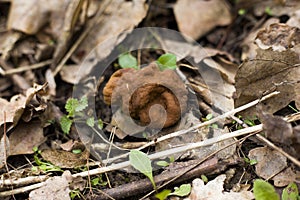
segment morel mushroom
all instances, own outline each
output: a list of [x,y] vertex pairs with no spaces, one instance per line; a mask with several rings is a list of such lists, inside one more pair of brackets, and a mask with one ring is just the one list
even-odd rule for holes
[[[152,63],[140,70],[129,70],[124,73],[124,71],[120,71],[115,72],[105,87],[103,93],[105,97],[105,103],[115,105],[120,105],[123,112],[124,113],[130,116],[144,126],[148,126],[151,128],[164,128],[169,127],[175,124],[180,120],[181,116],[187,110],[187,98],[188,92],[184,84],[174,70],[168,70],[160,71],[156,63]],[[163,121],[164,117],[166,121]]]

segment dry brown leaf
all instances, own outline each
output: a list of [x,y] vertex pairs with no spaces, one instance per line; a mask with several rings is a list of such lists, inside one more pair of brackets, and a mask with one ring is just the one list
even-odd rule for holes
[[208,1],[202,0],[178,0],[174,7],[174,12],[175,16],[180,32],[196,40],[217,26],[224,26],[230,24],[232,19],[229,6],[226,1],[220,0],[212,0]]
[[192,189],[190,194],[189,197],[188,197],[183,200],[214,200],[218,199],[227,200],[238,200],[236,199],[243,200],[249,200],[254,199],[254,197],[253,193],[249,191],[235,192],[231,191],[229,192],[225,192],[223,187],[225,179],[226,179],[226,175],[222,174],[217,177],[213,180],[209,181],[205,186],[203,181],[204,180],[202,180],[198,178],[193,180],[192,185]]
[[[300,109],[300,87],[299,78],[300,76],[299,55],[291,50],[281,52],[269,50],[262,50],[258,49],[256,59],[244,62],[240,67],[235,78],[236,82],[236,92],[235,107],[238,107],[256,99],[259,99],[264,93],[276,90],[280,92],[280,94],[273,98],[264,101],[261,105],[262,110],[268,113],[273,113],[287,106],[290,102],[295,101],[297,109]],[[241,115],[250,118],[257,115],[257,109],[254,107],[240,113]]]
[[29,197],[30,200],[39,200],[43,199],[56,200],[69,200],[71,199],[69,194],[71,191],[69,187],[69,184],[72,180],[72,176],[70,172],[69,171],[65,171],[61,177],[52,177],[47,180],[43,186],[30,192]]
[[[148,9],[148,5],[147,5],[145,0],[138,0],[128,1],[122,0],[120,1],[113,1],[109,4],[104,13],[100,17],[102,21],[98,24],[93,24],[94,28],[90,32],[85,40],[81,44],[76,51],[73,57],[75,57],[75,60],[80,60],[94,49],[96,45],[101,43],[108,39],[110,39],[116,36],[125,31],[129,31],[133,29],[146,15]],[[100,54],[109,54],[110,50],[108,49],[109,52],[99,52],[101,58],[105,58]],[[111,46],[115,47],[116,43]]]
[[33,147],[37,147],[45,141],[46,139],[43,134],[43,128],[41,122],[38,120],[33,120],[28,123],[23,122],[18,124],[11,134],[9,135],[10,147],[11,155],[15,155],[28,154],[34,153],[33,151]]
[[7,22],[8,29],[12,29],[17,30],[23,32],[27,34],[34,34],[38,32],[44,25],[50,22],[51,31],[56,37],[60,35],[63,27],[65,12],[69,4],[70,0],[63,1],[59,0],[54,0],[50,1],[44,0],[25,0],[27,1],[19,0],[13,0],[10,10],[9,15],[8,24]]
[[254,59],[256,55],[256,51],[258,48],[256,44],[255,43],[255,39],[257,35],[258,32],[263,29],[267,27],[271,24],[275,23],[279,23],[279,19],[277,18],[269,18],[262,26],[257,29],[253,30],[243,41],[241,47],[242,45],[242,52],[241,59],[243,60],[250,59]]
[[255,160],[258,162],[255,166],[256,171],[257,175],[265,179],[270,179],[268,178],[272,177],[280,172],[287,167],[287,158],[283,155],[277,151],[271,149],[267,147],[259,147],[254,149],[253,149],[249,152],[248,156],[251,160]]
[[89,154],[87,150],[84,151],[78,154],[73,153],[71,152],[60,150],[45,150],[41,152],[41,156],[46,160],[50,162],[56,166],[63,168],[72,168],[82,166],[86,164]]
[[19,32],[7,31],[9,32],[2,33],[0,36],[0,54],[2,54],[1,57],[3,60],[7,60],[9,57],[9,53],[13,48],[15,44],[19,39],[19,38],[23,35]]
[[[13,96],[10,101],[0,98],[0,111],[1,109],[0,118],[0,126],[1,126],[5,123],[7,123],[7,127],[11,128],[17,124],[23,113],[25,108],[29,103],[31,101],[35,94],[42,90],[47,86],[45,85],[36,85],[32,88],[29,88],[26,92],[26,96],[25,96],[21,94]],[[4,122],[4,111],[6,116]],[[3,133],[2,129],[0,133]]]

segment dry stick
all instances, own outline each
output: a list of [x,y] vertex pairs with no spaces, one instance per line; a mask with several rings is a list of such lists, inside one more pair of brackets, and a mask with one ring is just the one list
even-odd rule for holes
[[[195,130],[208,125],[212,124],[232,115],[233,115],[238,112],[242,111],[255,105],[262,101],[263,101],[276,95],[280,93],[277,91],[276,91],[266,95],[260,99],[255,100],[249,103],[237,108],[218,116],[210,120],[196,125],[187,129],[178,131],[172,133],[161,137],[154,141],[152,141],[146,144],[139,148],[137,149],[140,150],[165,140],[179,136]],[[129,153],[127,153],[116,157],[104,160],[103,159],[103,163],[109,163],[113,161],[118,159],[123,158],[129,155]]]
[[0,72],[3,76],[9,75],[22,72],[35,69],[41,68],[47,65],[51,64],[52,60],[47,60],[45,61],[31,65],[27,66],[23,66],[21,67],[15,68]]
[[[212,145],[215,143],[228,139],[235,137],[262,130],[262,125],[259,125],[247,128],[246,128],[230,133],[213,138],[205,140],[200,142],[184,145],[180,147],[159,152],[149,155],[149,159],[155,159],[172,155],[175,153],[179,153],[196,148]],[[234,110],[219,116],[208,121],[192,127],[186,130],[178,131],[171,134],[173,137],[184,134],[200,127],[208,125],[233,114],[241,111],[257,104],[260,100],[256,100]],[[83,177],[101,174],[106,172],[118,170],[130,166],[129,160],[124,162],[110,165],[111,166],[103,167],[71,175],[74,177],[78,177],[79,176]],[[13,191],[17,192],[20,191],[24,192],[27,191],[32,190],[31,187],[23,187],[27,189],[18,188],[20,189]],[[265,96],[261,100],[264,100],[273,96],[280,92],[274,92],[270,94]],[[161,137],[156,141],[159,142],[164,140],[170,138],[170,137]],[[149,142],[148,144],[143,146],[144,148],[156,143],[154,142]],[[0,196],[8,193],[0,192]],[[35,184],[37,189],[38,184]],[[128,154],[124,155],[127,156]],[[13,193],[16,194],[18,193]]]
[[35,183],[44,181],[50,177],[47,175],[43,175],[41,176],[31,176],[15,180],[0,180],[0,187],[11,186],[19,187],[19,186]]
[[91,26],[88,26],[86,30],[82,33],[78,39],[63,58],[59,64],[57,66],[53,73],[53,76],[56,76],[58,73],[63,67],[66,62],[71,56],[75,51],[81,43],[95,26],[96,25],[100,23],[100,22],[104,19],[99,17],[104,13],[104,12],[108,6],[110,4],[111,0],[108,0],[106,4],[98,11],[95,17],[94,23],[93,21],[90,25]]
[[27,186],[20,188],[15,189],[7,191],[0,192],[0,197],[2,197],[18,194],[30,191],[41,187],[45,185],[47,183],[43,182],[40,182],[42,183],[39,183]]

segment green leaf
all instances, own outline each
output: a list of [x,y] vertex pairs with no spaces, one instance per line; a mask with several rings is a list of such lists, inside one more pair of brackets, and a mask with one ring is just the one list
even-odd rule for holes
[[144,153],[138,150],[131,150],[129,156],[129,160],[131,165],[136,169],[142,173],[147,177],[148,177],[152,184],[155,190],[156,190],[156,186],[153,178],[151,162],[148,156]]
[[99,129],[103,129],[103,121],[100,119],[99,119],[97,124]]
[[82,97],[78,103],[78,104],[75,109],[76,113],[77,112],[83,111],[87,106],[88,108],[88,99],[85,95],[84,97]]
[[71,126],[73,122],[73,121],[66,116],[64,116],[60,119],[60,123],[62,131],[66,134],[69,134],[71,127]]
[[201,180],[205,183],[209,182],[208,181],[208,178],[204,175],[201,175]]
[[78,105],[79,104],[78,100],[73,98],[69,98],[66,103],[65,106],[66,111],[68,112],[68,116],[70,117],[74,117],[75,113],[75,109]]
[[171,54],[167,53],[169,54],[164,54],[159,57],[157,61],[157,63],[161,71],[165,70],[166,69],[176,69],[177,65],[176,64],[176,55],[172,54]]
[[213,116],[211,113],[206,116],[206,120],[210,120],[214,117]]
[[123,68],[131,68],[138,69],[137,63],[137,59],[129,53],[125,53],[125,54],[120,55],[118,59],[118,62],[122,69]]
[[164,189],[164,190],[156,194],[155,197],[159,199],[160,200],[165,200],[167,197],[171,192],[172,191],[168,189]]
[[158,161],[155,163],[159,166],[166,167],[170,164],[168,162],[161,160],[163,161]]
[[95,121],[94,122],[94,117],[91,117],[86,120],[86,124],[91,127],[94,127]]
[[79,100],[74,98],[69,98],[66,103],[65,108],[68,113],[69,118],[70,117],[74,117],[76,114],[76,112],[80,112],[84,110],[88,105],[88,101],[87,97],[83,97]]
[[297,200],[298,198],[298,194],[299,194],[297,185],[295,183],[291,183],[283,190],[282,195],[282,200]]
[[189,184],[182,184],[179,188],[175,188],[175,191],[169,194],[169,196],[172,195],[174,195],[182,197],[187,196],[191,191],[191,185]]
[[82,150],[80,149],[74,149],[73,148],[72,153],[77,154],[83,153],[82,152]]
[[256,200],[278,200],[280,199],[278,194],[276,192],[273,186],[269,183],[263,180],[259,179],[258,179],[254,181],[254,185],[253,189],[254,195]]

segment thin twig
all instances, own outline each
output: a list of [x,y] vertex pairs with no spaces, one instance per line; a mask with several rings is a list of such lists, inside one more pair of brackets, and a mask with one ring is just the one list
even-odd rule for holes
[[31,65],[27,66],[24,66],[20,67],[7,70],[4,70],[0,71],[1,75],[5,76],[7,75],[16,74],[14,73],[19,73],[30,70],[41,68],[46,66],[47,65],[51,64],[52,60],[47,60],[45,61]]

